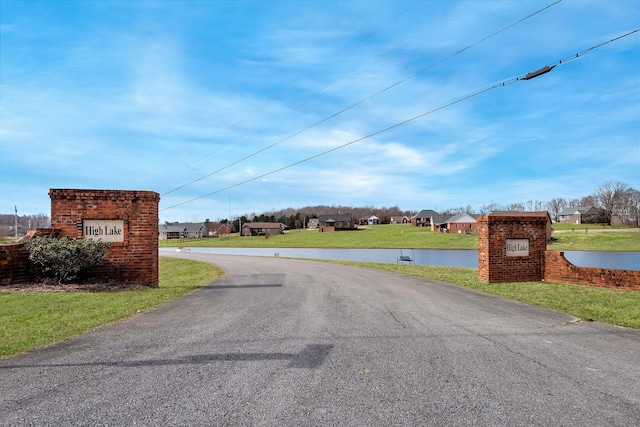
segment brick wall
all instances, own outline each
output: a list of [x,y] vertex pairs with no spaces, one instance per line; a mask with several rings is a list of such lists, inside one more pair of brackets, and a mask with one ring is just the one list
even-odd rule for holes
[[[478,217],[478,277],[481,282],[487,283],[533,281],[541,281],[543,276],[544,254],[546,249],[548,216],[547,212],[523,212],[519,213],[501,213]],[[507,239],[528,239],[529,256],[506,256],[506,243]]]
[[60,232],[50,228],[30,228],[25,236],[17,243],[0,246],[0,286],[5,285],[28,282],[34,279],[32,275],[33,270],[32,265],[28,258],[28,253],[24,246],[25,241],[31,238],[45,236],[59,237]]
[[[448,232],[453,233],[473,233],[477,232],[477,222],[475,223],[453,223],[447,224],[447,228]],[[433,232],[437,230],[437,227],[434,223],[431,227]]]
[[83,238],[83,220],[123,220],[123,242],[112,242],[105,264],[93,270],[91,279],[105,282],[134,283],[157,288],[159,279],[158,272],[158,212],[159,194],[147,191],[103,190],[51,189],[49,193],[51,200],[51,227],[60,229],[64,237]]
[[564,256],[564,252],[558,251],[545,251],[544,281],[608,288],[631,290],[640,290],[640,271],[636,270],[621,270],[597,268],[578,267],[570,263]]
[[[517,213],[496,213],[478,218],[478,279],[485,283],[539,281],[543,280],[553,282],[619,289],[640,290],[640,271],[578,267],[565,260],[564,252],[546,251],[546,244],[550,235],[548,214],[544,212],[521,212]],[[529,256],[507,256],[506,239],[526,239],[529,244]]]
[[0,285],[7,285],[13,283],[22,283],[31,280],[31,264],[28,258],[27,252],[22,243],[13,243],[15,244],[4,245],[0,246]]

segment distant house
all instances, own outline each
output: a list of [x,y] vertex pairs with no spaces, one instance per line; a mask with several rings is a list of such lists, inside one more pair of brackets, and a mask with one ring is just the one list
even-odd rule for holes
[[204,223],[181,223],[176,222],[172,223],[167,223],[159,225],[159,239],[177,239],[200,238],[206,237],[208,233]]
[[229,222],[225,223],[215,222],[204,222],[205,226],[207,230],[207,237],[217,237],[223,235],[229,234],[235,232],[235,228],[233,223]]
[[319,228],[320,232],[329,232],[345,230],[351,230],[355,229],[355,225],[350,214],[331,214],[329,215],[320,215],[318,219],[319,221]]
[[436,231],[445,232],[447,231],[447,220],[453,217],[453,214],[439,214],[434,212],[430,219],[430,227],[432,231]]
[[464,213],[461,214],[441,216],[436,220],[434,216],[434,222],[432,225],[432,231],[437,231],[453,233],[473,233],[477,232],[477,220],[469,214]]
[[271,236],[276,235],[283,234],[285,227],[285,225],[281,223],[259,222],[250,222],[248,223],[242,224],[241,236],[258,236],[267,235]]
[[177,223],[167,223],[159,225],[159,240],[170,239],[177,239],[181,238],[182,233],[184,229]]
[[604,218],[603,211],[596,207],[591,205],[587,206],[580,206],[564,209],[558,216],[558,222],[568,222],[578,224],[591,223],[604,222]]
[[422,227],[426,226],[431,227],[432,223],[432,217],[441,217],[436,211],[430,210],[422,210],[411,218],[411,224],[418,227]]
[[317,229],[319,226],[319,219],[317,218],[310,218],[307,224],[307,228],[310,229]]
[[390,224],[406,224],[411,223],[411,219],[407,216],[392,216],[390,219]]
[[372,216],[364,217],[359,219],[359,225],[373,225],[380,224],[380,219],[376,216],[374,215],[370,215]]

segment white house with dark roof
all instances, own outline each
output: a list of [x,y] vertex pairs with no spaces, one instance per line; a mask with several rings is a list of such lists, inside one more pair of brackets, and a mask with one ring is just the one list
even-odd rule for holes
[[363,217],[359,219],[359,225],[373,225],[380,224],[380,220],[377,216],[373,215],[367,217]]
[[411,223],[411,219],[407,216],[392,216],[390,219],[390,224],[407,224]]

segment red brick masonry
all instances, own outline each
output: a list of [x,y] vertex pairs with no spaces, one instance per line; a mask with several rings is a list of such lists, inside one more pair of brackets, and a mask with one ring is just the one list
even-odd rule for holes
[[[621,270],[579,267],[572,264],[564,258],[564,252],[546,251],[546,243],[550,236],[550,220],[547,212],[502,212],[478,217],[478,279],[484,283],[544,281],[627,290],[640,290],[640,270]],[[506,243],[508,239],[527,239],[529,246],[529,256],[507,256]]]
[[30,280],[30,265],[27,252],[22,243],[17,243],[13,244],[0,246],[0,285],[7,285],[13,283],[22,283]]
[[[544,253],[546,249],[548,213],[544,212],[525,212],[523,213],[499,213],[478,217],[478,275],[480,282],[488,283],[530,281],[541,281],[543,272]],[[518,257],[506,256],[505,244],[508,239],[528,239],[529,256]]]
[[545,251],[544,280],[550,282],[557,282],[597,287],[621,289],[626,290],[640,290],[640,271],[636,270],[619,270],[611,269],[579,267],[572,264],[564,257],[564,252],[552,251]]
[[77,238],[83,237],[83,220],[122,220],[124,225],[123,242],[112,242],[105,264],[94,270],[92,274],[98,281],[140,284],[146,286],[157,287],[159,282],[158,261],[158,206],[160,198],[159,194],[150,191],[105,190],[52,189],[48,192],[51,199],[51,227],[62,230],[62,235]]
[[30,228],[26,236],[21,239],[18,243],[0,246],[0,285],[8,285],[14,283],[21,283],[33,280],[32,273],[32,265],[28,258],[28,253],[24,246],[24,241],[31,238],[45,236],[59,237],[59,230],[54,230],[50,228]]

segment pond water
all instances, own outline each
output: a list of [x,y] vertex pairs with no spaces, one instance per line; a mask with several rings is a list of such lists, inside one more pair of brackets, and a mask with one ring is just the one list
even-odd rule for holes
[[565,258],[574,265],[584,267],[605,268],[627,270],[640,270],[640,252],[621,252],[587,251],[564,251]]
[[[191,252],[199,253],[259,256],[275,256],[301,258],[307,258],[386,263],[397,263],[400,256],[407,255],[414,259],[416,264],[474,268],[478,268],[478,259],[477,250],[444,250],[422,249],[407,250],[389,249],[333,249],[299,248],[188,248]],[[640,252],[609,252],[587,251],[565,251],[565,258],[576,266],[631,270],[640,270]],[[161,252],[165,251],[174,252],[178,249],[174,248],[160,248]]]

